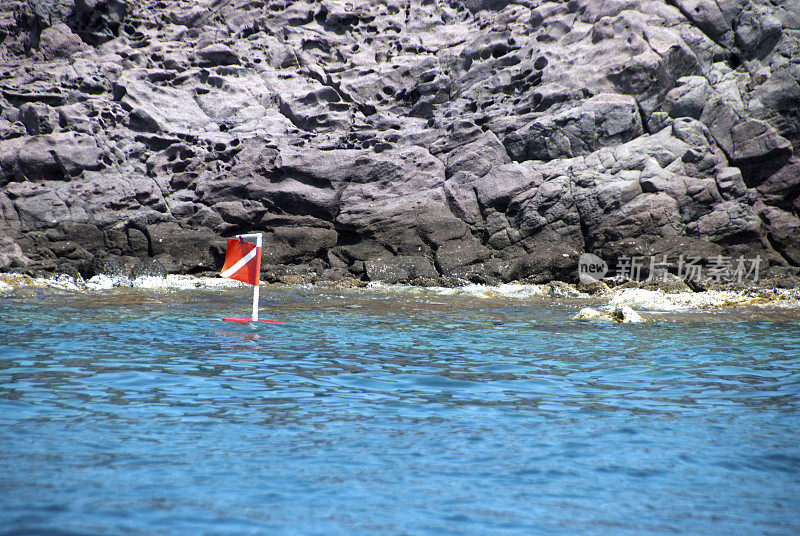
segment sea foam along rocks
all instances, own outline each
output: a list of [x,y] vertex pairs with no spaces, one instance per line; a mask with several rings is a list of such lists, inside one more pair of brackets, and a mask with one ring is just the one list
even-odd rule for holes
[[614,291],[609,301],[609,305],[617,307],[625,305],[645,310],[666,311],[677,311],[689,309],[699,309],[767,305],[786,307],[797,307],[799,303],[800,293],[797,289],[758,289],[731,291],[725,290],[709,290],[696,293],[692,292],[666,293],[660,290],[653,290],[630,288]]
[[130,280],[124,276],[116,276],[103,274],[99,274],[92,277],[86,281],[86,288],[89,290],[108,290],[117,287],[130,286]]
[[85,285],[84,281],[80,276],[74,277],[67,274],[60,274],[50,278],[46,278],[45,285],[51,288],[62,290],[76,291],[85,289]]
[[182,290],[227,288],[239,286],[242,284],[222,277],[207,277],[169,274],[165,277],[143,276],[132,279],[126,276],[112,276],[100,274],[86,280],[66,274],[60,274],[50,277],[32,277],[28,275],[16,273],[0,273],[0,291],[5,292],[17,289],[32,288],[47,288],[70,291],[101,291],[119,288],[133,288],[141,290]]
[[80,276],[76,277],[66,274],[58,274],[51,277],[32,277],[28,275],[16,273],[4,273],[0,275],[0,288],[3,290],[10,290],[22,288],[50,288],[60,290],[77,291],[86,289],[84,281]]
[[609,301],[609,305],[616,307],[628,306],[647,310],[670,311],[675,311],[694,308],[719,306],[728,303],[719,292],[709,292],[697,293],[687,292],[668,294],[660,290],[653,290],[630,288],[614,291]]
[[90,290],[107,290],[119,287],[131,287],[141,290],[181,290],[204,289],[226,288],[240,286],[240,283],[226,278],[193,276],[170,274],[162,277],[146,275],[130,278],[122,276],[112,276],[102,275],[94,276],[86,282],[86,288]]
[[607,310],[603,311],[589,307],[582,308],[573,318],[575,320],[593,320],[620,323],[640,323],[650,320],[644,317],[639,314],[629,306],[624,305],[622,306],[616,306]]
[[521,299],[540,298],[545,296],[546,285],[526,285],[515,283],[507,283],[495,286],[491,286],[476,284],[471,284],[455,289],[447,289],[442,291],[442,293],[463,293],[472,296],[482,298],[512,298]]

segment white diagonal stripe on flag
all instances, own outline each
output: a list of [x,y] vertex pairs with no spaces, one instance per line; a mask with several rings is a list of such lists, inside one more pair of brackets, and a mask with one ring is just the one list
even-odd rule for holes
[[254,248],[238,261],[227,270],[221,273],[221,276],[228,278],[230,277],[243,267],[256,256],[256,254],[260,252],[260,248]]

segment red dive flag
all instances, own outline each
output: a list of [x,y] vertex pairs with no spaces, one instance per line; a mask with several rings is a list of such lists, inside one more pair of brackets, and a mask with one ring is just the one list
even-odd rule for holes
[[261,258],[262,248],[241,239],[229,239],[227,243],[226,258],[221,272],[221,276],[233,279],[256,286],[259,285]]

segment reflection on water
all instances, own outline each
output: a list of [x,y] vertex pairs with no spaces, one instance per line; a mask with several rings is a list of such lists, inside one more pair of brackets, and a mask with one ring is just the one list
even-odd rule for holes
[[580,303],[447,296],[428,291],[336,290],[266,287],[262,292],[262,317],[288,321],[288,325],[234,325],[219,320],[247,306],[247,289],[166,292],[120,291],[80,295],[46,291],[22,292],[0,299],[0,534],[720,534],[800,534],[800,415],[800,339],[796,314],[757,309],[669,315],[667,323],[611,325],[571,321]]

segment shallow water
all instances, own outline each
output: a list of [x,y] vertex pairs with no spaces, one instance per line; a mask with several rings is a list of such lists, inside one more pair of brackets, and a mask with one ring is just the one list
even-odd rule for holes
[[672,315],[662,322],[630,326],[571,321],[582,304],[440,295],[430,291],[352,290],[264,287],[261,315],[289,323],[254,327],[221,322],[221,315],[247,315],[247,289],[83,293],[28,290],[0,296],[0,534],[144,534],[415,535],[478,534],[516,535],[555,534],[799,534],[800,526],[800,322],[796,312],[767,314],[760,310]]

